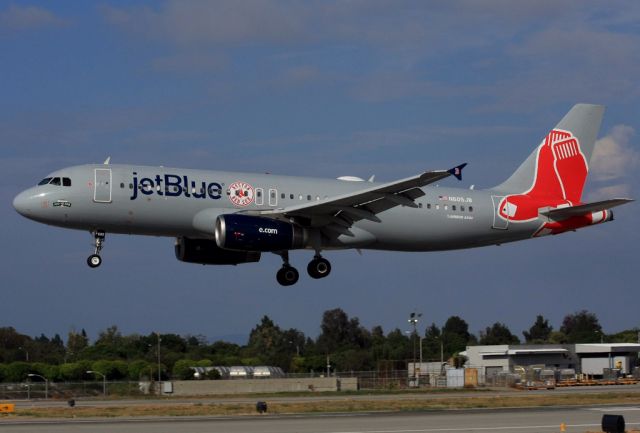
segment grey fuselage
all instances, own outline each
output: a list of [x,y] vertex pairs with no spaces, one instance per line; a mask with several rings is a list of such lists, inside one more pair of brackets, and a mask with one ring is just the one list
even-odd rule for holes
[[[368,182],[232,172],[115,164],[74,166],[51,173],[47,176],[71,179],[71,186],[47,184],[30,188],[16,197],[13,204],[21,214],[35,221],[66,228],[91,231],[100,230],[113,233],[213,239],[216,217],[223,214],[284,208],[360,190],[377,184]],[[415,201],[418,207],[398,206],[377,214],[380,222],[365,220],[355,222],[349,235],[322,236],[322,249],[337,249],[350,248],[407,251],[432,251],[467,248],[498,244],[531,238],[544,220],[515,224],[499,220],[495,210],[501,194],[493,190],[471,190],[430,185],[422,188],[425,194]],[[232,203],[228,188],[236,182],[248,183],[256,192],[252,202],[246,206]]]

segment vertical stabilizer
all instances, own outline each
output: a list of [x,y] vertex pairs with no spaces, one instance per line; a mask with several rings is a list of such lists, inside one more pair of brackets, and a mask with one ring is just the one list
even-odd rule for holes
[[589,162],[593,153],[605,106],[588,104],[576,104],[549,133],[542,142],[509,179],[493,189],[509,194],[525,194],[532,197],[546,197],[556,199],[562,199],[576,202],[580,200],[588,172]]

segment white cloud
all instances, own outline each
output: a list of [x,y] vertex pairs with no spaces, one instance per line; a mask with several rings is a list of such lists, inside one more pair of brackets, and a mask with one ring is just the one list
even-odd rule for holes
[[104,5],[101,10],[106,21],[127,31],[144,34],[148,37],[169,42],[177,46],[192,46],[230,45],[295,41],[305,34],[304,3],[286,2],[275,2],[267,0],[244,1],[240,2],[227,0],[214,2],[202,1],[194,1],[186,2],[170,0],[157,9],[147,8],[118,8]]
[[0,12],[0,30],[19,31],[52,27],[58,27],[66,25],[67,21],[57,16],[53,13],[41,7],[33,6],[20,7],[12,4],[8,9]]
[[590,165],[590,171],[596,180],[605,181],[618,179],[626,177],[634,170],[640,167],[640,152],[632,146],[631,140],[635,135],[635,131],[632,127],[624,125],[617,125],[612,128],[610,133],[597,141]]
[[631,188],[629,184],[619,184],[615,185],[599,188],[593,191],[588,194],[588,201],[597,201],[606,200],[614,198],[623,198],[631,196]]

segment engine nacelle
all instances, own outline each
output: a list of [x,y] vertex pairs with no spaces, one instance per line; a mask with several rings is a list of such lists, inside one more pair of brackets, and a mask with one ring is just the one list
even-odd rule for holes
[[305,229],[290,223],[272,219],[241,214],[225,214],[217,217],[215,228],[215,237],[218,248],[243,251],[278,251],[302,248],[306,247],[308,235]]
[[247,251],[230,251],[219,248],[214,240],[182,238],[177,238],[175,246],[175,250],[176,258],[181,261],[191,263],[218,265],[235,265],[243,263],[258,262],[261,256],[261,252]]

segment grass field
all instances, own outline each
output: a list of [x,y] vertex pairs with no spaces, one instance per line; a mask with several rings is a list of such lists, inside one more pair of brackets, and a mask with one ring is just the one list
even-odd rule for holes
[[[629,392],[603,392],[594,394],[558,395],[529,395],[517,393],[501,396],[484,396],[480,395],[467,398],[448,397],[435,399],[411,398],[381,400],[353,399],[348,396],[339,400],[323,400],[292,402],[269,402],[268,398],[264,399],[268,404],[268,414],[334,413],[357,412],[371,412],[384,411],[388,412],[496,408],[537,407],[563,406],[640,404],[640,394]],[[18,408],[12,417],[49,418],[97,418],[167,416],[213,416],[258,415],[254,404],[233,402],[227,403],[205,403],[195,400],[185,403],[151,403],[147,404],[100,407],[24,408]]]

